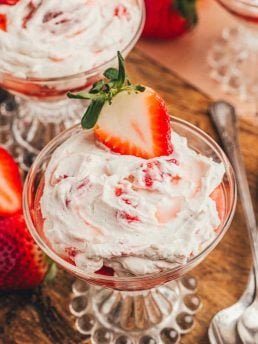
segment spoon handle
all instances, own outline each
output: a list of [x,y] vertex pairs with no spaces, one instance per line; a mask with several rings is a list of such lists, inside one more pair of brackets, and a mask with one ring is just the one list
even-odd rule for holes
[[233,105],[223,101],[213,102],[209,109],[209,112],[223,144],[223,146],[235,170],[239,193],[247,226],[255,271],[256,279],[256,290],[258,287],[258,251],[257,236],[256,221],[250,193],[245,169],[240,148],[236,114]]

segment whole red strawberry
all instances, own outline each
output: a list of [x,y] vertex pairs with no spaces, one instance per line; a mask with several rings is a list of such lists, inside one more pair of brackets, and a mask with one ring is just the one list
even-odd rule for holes
[[156,38],[175,38],[181,35],[187,31],[193,26],[197,23],[196,0],[159,0],[161,1],[153,0],[145,0],[146,12],[146,19],[145,26],[143,32],[143,37]]
[[30,234],[24,220],[22,213],[22,207],[21,203],[22,193],[22,184],[18,166],[11,155],[2,147],[0,147],[0,290],[7,290],[32,288],[40,284],[48,271],[54,275],[55,269],[55,265],[50,265],[49,261],[36,244]]
[[21,209],[22,184],[18,166],[11,155],[2,147],[0,147],[0,217],[10,216],[14,214]]
[[9,217],[0,219],[0,290],[4,290],[27,289],[35,287],[42,282],[50,266],[48,259],[46,257],[35,243],[28,230],[23,217],[22,213],[18,213]]

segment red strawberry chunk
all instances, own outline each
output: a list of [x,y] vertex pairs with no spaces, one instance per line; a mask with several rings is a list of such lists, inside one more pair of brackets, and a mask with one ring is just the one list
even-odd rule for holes
[[95,272],[98,274],[104,275],[107,276],[114,276],[114,271],[111,267],[103,266],[102,267],[102,268]]
[[168,160],[167,161],[172,163],[178,166],[179,166],[179,163],[177,159],[173,158]]
[[43,19],[43,23],[45,23],[53,19],[54,19],[63,14],[64,13],[60,11],[58,12],[48,12],[44,15]]
[[[143,163],[141,163],[137,169],[133,183],[134,187],[142,189],[158,190],[160,185],[164,182],[176,184],[180,181],[181,177],[176,174],[176,169],[166,162],[170,162],[170,160],[165,161],[153,160]],[[170,159],[173,160],[175,159]]]
[[125,198],[121,199],[123,200],[125,204],[130,205],[132,205],[132,203],[129,199]]
[[79,251],[74,247],[66,247],[65,250],[66,254],[70,257],[68,258],[72,258],[72,259],[77,255]]
[[[126,185],[121,184],[123,183],[118,183],[118,185],[115,189],[115,196],[119,198],[125,205],[135,208],[137,208],[138,204],[138,203],[134,197],[132,199],[132,195],[129,188],[127,191]],[[130,178],[129,176],[128,181]]]
[[0,30],[5,31],[6,33],[7,29],[7,18],[5,14],[0,13]]
[[118,197],[122,195],[123,193],[124,195],[124,192],[122,188],[121,187],[117,187],[115,190],[115,194],[117,198]]
[[90,182],[89,178],[87,177],[83,179],[79,184],[80,185],[77,185],[76,189],[78,190],[83,189],[88,186],[89,186]]
[[157,181],[163,181],[164,179],[164,173],[161,168],[160,162],[158,161],[151,161],[153,162],[144,163],[140,165],[141,170],[143,174],[143,180],[147,188],[151,188],[152,187],[154,182]]
[[153,184],[153,180],[151,176],[149,175],[151,174],[146,173],[145,178],[144,176],[144,180],[146,187],[151,187]]
[[26,29],[29,22],[33,17],[36,12],[41,5],[41,3],[36,4],[36,6],[32,1],[30,2],[29,3],[27,7],[28,11],[28,12],[26,16],[25,16],[23,20],[22,27]]
[[114,10],[114,16],[118,16],[120,17],[127,14],[127,8],[124,6],[121,5],[117,6]]
[[140,222],[140,220],[138,216],[132,215],[126,212],[122,211],[123,212],[119,212],[119,217],[122,219],[126,220],[129,224],[133,222]]

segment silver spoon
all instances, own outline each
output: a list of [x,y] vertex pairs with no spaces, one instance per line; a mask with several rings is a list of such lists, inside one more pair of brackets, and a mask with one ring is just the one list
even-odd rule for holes
[[[219,101],[212,104],[209,110],[213,121],[223,144],[223,146],[235,170],[239,193],[246,221],[253,261],[253,265],[254,279],[250,278],[247,288],[238,302],[229,308],[221,311],[213,318],[209,328],[209,336],[212,343],[220,343],[235,344],[239,343],[239,339],[237,335],[236,324],[239,336],[245,344],[258,344],[258,338],[254,340],[254,335],[257,335],[258,327],[258,258],[257,237],[256,222],[245,170],[240,150],[236,115],[233,106],[223,101]],[[257,319],[257,321],[249,322],[250,318],[250,314],[252,314],[253,320]],[[253,295],[255,297],[252,303]]]
[[237,344],[241,341],[237,331],[237,322],[246,309],[251,303],[254,297],[254,281],[253,272],[251,269],[249,277],[248,283],[245,290],[240,298],[236,303],[231,306],[220,311],[214,316],[210,324],[208,331],[209,338],[211,344]]

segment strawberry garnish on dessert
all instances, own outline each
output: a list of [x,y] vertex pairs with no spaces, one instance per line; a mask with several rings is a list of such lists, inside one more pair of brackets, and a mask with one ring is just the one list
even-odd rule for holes
[[132,84],[128,79],[125,72],[124,61],[120,53],[118,52],[119,69],[109,68],[104,73],[105,79],[99,81],[95,83],[88,93],[84,92],[76,94],[68,93],[69,98],[86,99],[90,99],[91,102],[81,121],[82,127],[86,129],[94,128],[94,132],[97,139],[113,151],[120,154],[127,155],[132,155],[147,159],[160,156],[170,155],[173,151],[171,141],[171,131],[169,114],[164,101],[155,91],[150,88],[139,85]]
[[0,147],[0,217],[12,215],[21,209],[22,184],[20,175],[18,167],[16,163],[12,157],[4,148]]
[[27,289],[35,287],[43,281],[47,272],[49,273],[48,278],[55,270],[54,264],[50,270],[50,260],[46,257],[35,243],[30,234],[25,223],[22,213],[18,213],[9,217],[0,219],[0,290],[4,290]]
[[146,12],[146,19],[144,28],[143,33],[143,37],[154,38],[175,38],[186,32],[190,28],[196,24],[197,20],[196,4],[196,0],[164,0],[160,1],[154,0],[145,0]]
[[7,31],[7,19],[5,14],[0,13],[0,30],[5,31]]

